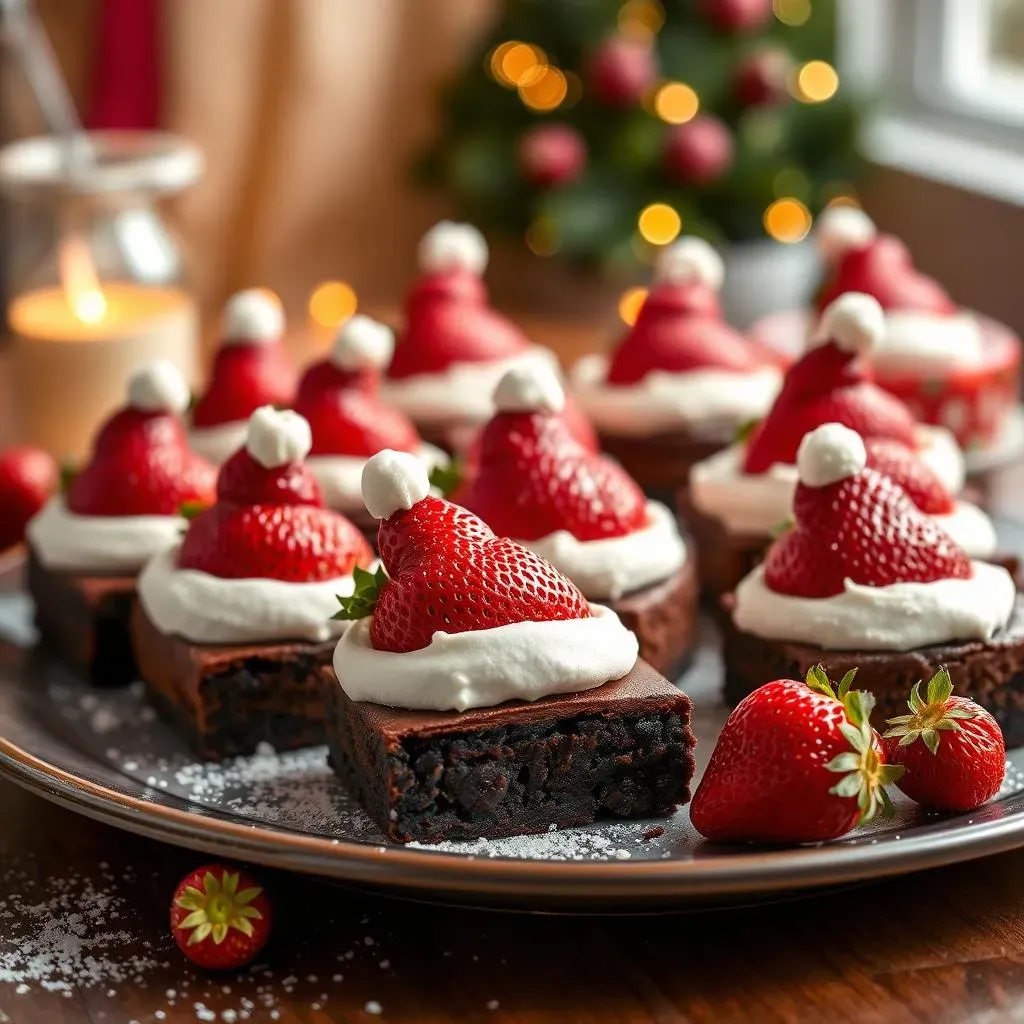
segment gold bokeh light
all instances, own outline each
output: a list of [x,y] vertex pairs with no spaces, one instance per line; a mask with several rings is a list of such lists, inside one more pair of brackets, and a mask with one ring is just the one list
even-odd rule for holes
[[539,217],[530,224],[525,235],[525,242],[530,251],[539,256],[549,256],[554,254],[558,249],[557,238],[553,223],[547,218]]
[[520,79],[519,94],[524,104],[532,110],[543,113],[557,109],[566,98],[568,91],[568,84],[565,76],[559,69],[548,66],[537,66]]
[[623,322],[630,326],[635,324],[649,291],[643,287],[634,287],[625,291],[620,298],[618,306],[618,313]]
[[353,288],[344,281],[327,281],[318,285],[310,295],[308,307],[310,317],[317,325],[327,328],[336,327],[355,313],[357,308],[357,296]]
[[829,63],[819,60],[813,60],[801,65],[794,82],[793,93],[795,98],[804,103],[820,103],[830,99],[837,93],[840,83],[838,73]]
[[638,220],[638,229],[642,237],[648,242],[655,245],[665,245],[671,243],[679,235],[682,225],[680,216],[674,208],[664,203],[655,203],[646,207],[640,214]]
[[793,27],[801,26],[808,21],[812,14],[811,0],[773,0],[772,6],[775,17],[784,24]]
[[693,88],[683,82],[667,82],[658,89],[654,99],[654,111],[660,119],[670,124],[683,124],[693,119],[699,111],[700,105],[699,97]]
[[776,200],[765,211],[763,221],[766,232],[777,241],[785,243],[795,243],[805,239],[811,228],[813,219],[807,207],[796,198],[789,197]]
[[617,22],[619,32],[628,38],[649,42],[662,28],[665,18],[664,10],[658,0],[627,0],[618,11]]
[[497,69],[491,64],[497,78],[511,88],[521,86],[526,78],[546,66],[547,60],[544,50],[527,43],[516,42],[506,50],[500,47],[495,51],[495,55],[502,51]]

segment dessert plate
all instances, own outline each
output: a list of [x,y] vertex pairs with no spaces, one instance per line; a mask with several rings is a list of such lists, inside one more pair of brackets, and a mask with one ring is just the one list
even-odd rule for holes
[[[126,690],[96,691],[32,648],[31,604],[8,578],[8,587],[0,592],[0,772],[55,803],[118,827],[208,853],[310,873],[421,898],[508,905],[523,909],[670,909],[684,905],[732,902],[907,872],[1024,846],[1024,747],[1010,752],[1006,783],[995,801],[968,816],[923,816],[901,801],[896,818],[837,842],[804,848],[722,848],[703,842],[691,827],[685,808],[669,820],[606,824],[502,840],[453,842],[432,846],[388,844],[327,768],[324,747],[278,755],[271,750],[213,765],[198,763],[146,705],[140,683]],[[696,704],[695,729],[699,740],[698,777],[727,713],[718,699],[720,666],[713,627],[706,622],[696,659],[681,681]]]

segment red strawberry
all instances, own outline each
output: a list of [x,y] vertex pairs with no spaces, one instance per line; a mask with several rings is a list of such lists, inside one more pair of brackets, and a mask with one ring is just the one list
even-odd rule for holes
[[301,461],[310,448],[309,425],[297,414],[264,407],[251,416],[247,444],[223,466],[218,483],[217,503],[196,516],[190,524],[178,556],[179,567],[201,571],[223,578],[269,578],[296,583],[330,579],[351,574],[355,566],[366,567],[372,560],[372,551],[360,531],[343,515],[324,509],[320,488],[313,474]]
[[59,472],[55,460],[41,449],[27,446],[10,447],[0,455],[0,552],[22,541],[27,523],[43,506],[59,486]]
[[582,541],[627,535],[641,529],[647,521],[646,499],[638,486],[616,462],[587,450],[574,439],[561,415],[565,394],[551,369],[541,363],[513,367],[502,379],[493,395],[498,411],[483,431],[478,470],[456,499],[482,519],[498,534],[530,541],[564,529]]
[[529,341],[519,329],[489,306],[486,290],[480,277],[487,263],[487,247],[482,235],[472,226],[441,222],[425,235],[420,245],[420,263],[424,275],[408,294],[405,305],[405,328],[388,370],[388,377],[395,378],[441,373],[455,363],[495,362],[521,354],[529,348]]
[[281,344],[284,322],[280,304],[275,297],[259,290],[237,292],[229,301],[225,310],[222,342],[216,354],[207,390],[198,400],[192,412],[193,426],[201,428],[247,419],[254,410],[264,405],[289,406],[293,400],[295,389],[295,374],[286,357]]
[[421,440],[411,420],[400,411],[384,404],[377,397],[381,369],[387,365],[393,351],[393,335],[389,328],[364,316],[355,315],[340,328],[330,357],[308,369],[300,384],[295,409],[309,421],[313,436],[312,455],[369,456],[385,448],[414,452],[419,451]]
[[254,960],[268,939],[271,925],[271,907],[264,890],[249,875],[214,862],[196,869],[180,882],[173,896],[170,909],[170,925],[173,938],[186,957],[200,967],[217,970],[238,968]]
[[499,538],[476,516],[451,502],[428,495],[429,485],[423,463],[406,453],[383,451],[369,460],[363,475],[363,493],[369,512],[381,521],[377,543],[387,576],[366,577],[353,598],[343,599],[339,618],[360,618],[373,611],[370,639],[375,649],[400,653],[426,648],[437,630],[454,633],[486,629],[517,622],[589,618],[589,605],[578,589],[542,558],[507,539]]
[[765,584],[774,592],[817,599],[843,593],[845,579],[863,585],[880,587],[902,582],[929,582],[942,579],[971,577],[972,569],[969,558],[931,517],[920,511],[897,483],[877,470],[866,467],[865,446],[857,434],[839,424],[827,424],[809,433],[801,445],[797,463],[800,476],[793,507],[796,526],[774,541],[764,561]]
[[943,667],[929,680],[926,699],[921,697],[919,682],[913,686],[909,701],[910,714],[890,719],[883,741],[887,761],[905,766],[905,773],[897,784],[901,791],[918,803],[938,811],[966,812],[981,806],[998,792],[1004,779],[1006,767],[1005,743],[999,726],[991,714],[968,698],[953,695],[953,686],[947,669]]
[[908,448],[916,448],[914,418],[905,405],[870,381],[863,357],[876,346],[884,331],[884,316],[878,304],[868,296],[850,294],[839,299],[824,314],[817,336],[824,342],[814,346],[789,369],[772,409],[752,434],[747,447],[744,466],[746,473],[765,473],[775,464],[794,464],[799,445],[806,433],[827,422],[841,423],[866,438],[884,438],[900,442]]
[[889,477],[903,489],[919,510],[930,515],[946,515],[954,512],[955,502],[931,467],[920,458],[917,453],[898,442],[879,438],[871,438],[864,441],[867,457],[867,466]]
[[697,238],[686,238],[663,253],[658,268],[657,283],[647,298],[633,327],[614,353],[609,364],[607,379],[610,383],[626,385],[637,383],[653,371],[684,373],[706,368],[715,368],[742,373],[751,372],[761,365],[760,357],[741,335],[722,320],[717,295],[724,271],[720,257],[708,244]]
[[706,838],[721,841],[796,843],[818,842],[838,838],[858,825],[892,809],[884,787],[899,777],[903,769],[885,763],[879,738],[868,722],[874,699],[868,692],[850,690],[854,672],[849,672],[835,691],[821,666],[810,669],[805,682],[787,679],[770,682],[751,693],[732,711],[722,731],[689,809],[693,826]]
[[180,414],[188,403],[187,386],[172,364],[158,360],[139,369],[128,382],[128,405],[111,416],[97,433],[90,461],[73,477],[66,495],[67,508],[74,513],[93,516],[176,515],[183,504],[210,504],[216,485],[216,468],[188,449]]

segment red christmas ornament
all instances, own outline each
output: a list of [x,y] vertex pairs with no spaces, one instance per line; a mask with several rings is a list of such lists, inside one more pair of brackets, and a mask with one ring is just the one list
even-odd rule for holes
[[609,106],[624,107],[638,103],[655,81],[657,71],[654,53],[648,43],[619,36],[613,36],[600,45],[591,55],[588,68],[588,80],[591,90],[598,100]]
[[673,178],[684,184],[697,185],[709,184],[722,176],[732,164],[734,157],[734,140],[729,128],[719,119],[710,115],[701,115],[686,123],[673,127],[670,131],[664,154],[665,167]]
[[792,59],[788,51],[780,47],[765,47],[750,54],[738,67],[734,80],[734,89],[738,100],[746,107],[768,105],[788,99],[788,81],[792,68]]
[[772,16],[772,0],[702,0],[701,7],[703,14],[714,26],[723,31],[734,33],[751,32],[764,26]]
[[521,137],[518,148],[518,161],[524,177],[533,185],[544,188],[566,184],[577,178],[585,166],[587,157],[586,145],[580,133],[569,125],[556,123],[538,125],[530,129]]

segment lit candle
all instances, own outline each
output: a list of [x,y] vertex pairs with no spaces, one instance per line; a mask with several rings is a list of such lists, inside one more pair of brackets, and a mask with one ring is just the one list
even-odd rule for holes
[[59,261],[63,285],[23,293],[12,300],[8,313],[12,336],[11,360],[16,408],[15,424],[23,442],[38,445],[60,459],[81,460],[87,453],[99,422],[122,402],[128,376],[141,364],[160,357],[173,361],[188,381],[195,381],[198,319],[195,305],[187,291],[114,281],[98,284],[87,253],[79,253],[74,244],[62,248]]

